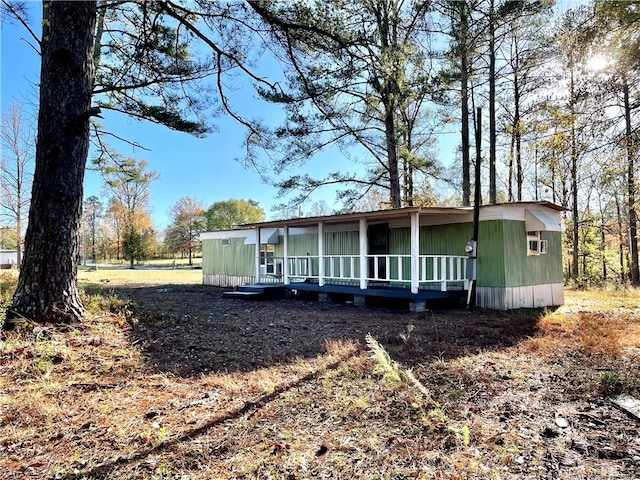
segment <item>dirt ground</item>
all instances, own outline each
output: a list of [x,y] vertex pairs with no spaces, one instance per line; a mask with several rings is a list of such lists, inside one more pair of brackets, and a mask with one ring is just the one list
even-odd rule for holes
[[[146,351],[158,369],[183,376],[197,375],[203,372],[248,371],[286,362],[297,357],[311,358],[323,353],[325,342],[335,340],[353,340],[363,344],[368,333],[394,352],[394,358],[409,366],[435,358],[450,359],[508,347],[535,333],[536,318],[518,313],[515,318],[510,314],[473,313],[465,309],[430,311],[418,314],[408,313],[402,304],[390,304],[386,307],[357,307],[349,303],[324,303],[302,299],[248,300],[222,298],[222,289],[206,286],[150,287],[117,288],[116,292],[136,302],[150,321],[141,323],[136,332],[147,347]],[[414,340],[410,343],[417,348],[408,348],[400,335],[408,335]]]
[[[352,305],[290,299],[251,301],[223,298],[220,289],[200,286],[122,288],[116,292],[133,300],[150,315],[134,331],[154,368],[188,378],[210,372],[247,372],[301,358],[312,358],[322,354],[328,340],[352,340],[365,348],[365,336],[370,333],[388,352],[393,360],[411,369],[451,419],[470,422],[479,442],[474,457],[503,465],[497,470],[461,470],[461,478],[526,478],[555,479],[601,478],[640,479],[640,422],[615,408],[608,397],[623,391],[640,397],[640,345],[627,346],[621,354],[617,345],[601,343],[598,347],[576,346],[574,338],[566,337],[574,345],[550,346],[543,336],[553,335],[552,327],[541,328],[541,318],[548,313],[534,310],[508,313],[461,309],[436,310],[418,313],[387,307],[356,307]],[[631,311],[632,322],[640,322],[637,309]],[[444,434],[444,451],[450,449],[448,436]],[[314,395],[313,387],[309,387],[307,394]],[[447,475],[437,478],[459,478]]]
[[390,305],[358,307],[348,303],[323,303],[296,298],[256,301],[224,298],[221,289],[199,285],[116,284],[104,279],[98,295],[85,297],[92,314],[84,323],[67,328],[39,327],[0,334],[0,480],[41,480],[409,480],[640,480],[640,422],[612,405],[612,397],[623,392],[640,399],[640,295],[575,294],[559,312],[532,310],[501,312],[456,308],[413,313]]

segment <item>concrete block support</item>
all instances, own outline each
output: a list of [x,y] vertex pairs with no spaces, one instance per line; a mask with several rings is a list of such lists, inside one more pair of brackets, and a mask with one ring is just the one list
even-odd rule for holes
[[411,300],[409,306],[409,310],[412,312],[418,312],[416,313],[425,312],[426,310],[426,301],[424,300]]
[[354,295],[354,305],[359,307],[363,307],[366,306],[366,296],[362,295]]
[[318,301],[322,303],[330,303],[331,301],[331,299],[329,293],[326,293],[322,292],[318,294]]

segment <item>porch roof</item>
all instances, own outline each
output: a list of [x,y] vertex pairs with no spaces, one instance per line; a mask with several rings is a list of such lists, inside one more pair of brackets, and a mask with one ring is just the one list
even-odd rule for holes
[[408,217],[412,214],[418,212],[422,215],[458,214],[462,215],[467,214],[472,210],[472,207],[406,207],[398,209],[361,212],[333,215],[297,218],[272,221],[243,225],[244,228],[255,227],[265,228],[272,227],[295,226],[302,227],[314,226],[321,222],[328,224],[332,224],[351,223],[362,218],[369,220],[387,220]]
[[[441,215],[467,215],[474,210],[472,206],[465,207],[408,207],[397,209],[350,213],[333,215],[296,218],[254,223],[243,225],[244,228],[269,228],[289,226],[308,227],[317,225],[320,221],[328,225],[333,224],[351,223],[359,220],[363,218],[367,220],[388,220],[402,218],[406,218],[417,212],[421,217]],[[534,201],[530,202],[519,202],[484,205],[480,206],[480,210],[492,207],[509,206],[519,206],[523,208],[534,206],[546,207],[556,211],[562,211],[566,210],[565,208],[547,201]]]

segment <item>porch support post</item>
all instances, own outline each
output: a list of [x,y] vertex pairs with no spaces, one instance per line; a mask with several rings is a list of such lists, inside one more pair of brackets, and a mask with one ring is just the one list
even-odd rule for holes
[[283,269],[283,280],[285,285],[289,285],[289,226],[285,224],[283,230],[284,230],[283,235],[284,240],[283,245],[284,250]]
[[416,294],[419,292],[419,233],[420,228],[419,223],[419,212],[415,212],[411,214],[411,229],[410,233],[411,253],[411,293]]
[[318,270],[318,286],[324,286],[325,265],[324,262],[324,222],[320,221],[317,228],[318,234],[318,259],[319,263]]
[[361,218],[359,221],[359,249],[360,271],[360,288],[364,290],[367,288],[367,253],[368,248],[367,235],[367,222],[365,218]]
[[261,259],[261,244],[260,237],[261,233],[261,229],[258,225],[256,228],[256,235],[255,258],[255,283],[260,283]]

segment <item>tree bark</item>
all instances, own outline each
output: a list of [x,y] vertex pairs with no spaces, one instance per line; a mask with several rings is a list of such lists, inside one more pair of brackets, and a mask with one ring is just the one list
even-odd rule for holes
[[496,75],[495,28],[495,9],[494,0],[491,0],[489,7],[489,98],[489,192],[489,203],[493,204],[497,203],[496,175],[496,81]]
[[630,279],[633,286],[640,286],[640,273],[638,243],[638,232],[637,230],[638,218],[636,207],[635,170],[634,159],[636,147],[634,140],[631,119],[631,110],[629,94],[629,86],[626,74],[622,74],[623,86],[624,105],[625,117],[625,137],[627,157],[627,175],[629,214],[629,230],[630,252]]
[[577,281],[579,274],[579,233],[578,229],[579,225],[578,196],[578,181],[577,177],[578,163],[578,157],[576,131],[575,98],[576,98],[573,61],[572,59],[569,66],[570,72],[570,104],[571,126],[570,130],[571,154],[571,174],[572,212],[572,255],[571,278]]
[[461,79],[461,131],[462,165],[462,206],[468,206],[471,204],[470,200],[471,196],[469,140],[469,109],[468,86],[468,47],[467,43],[468,29],[466,6],[465,0],[460,3],[460,14],[461,32],[459,33],[460,39],[460,57],[461,63],[460,67]]
[[516,177],[516,182],[517,200],[518,202],[522,201],[523,180],[522,155],[522,134],[520,110],[521,96],[520,87],[517,72],[514,76],[514,127],[515,149]]
[[71,2],[46,0],[43,4],[43,30],[41,48],[40,100],[36,149],[36,161],[28,226],[25,239],[24,255],[17,288],[7,318],[25,317],[33,321],[59,323],[80,321],[85,314],[76,284],[78,248],[78,236],[83,194],[83,180],[89,144],[89,124],[94,67],[92,57],[97,4],[93,1]]
[[624,244],[623,223],[622,216],[621,207],[618,195],[614,189],[614,196],[616,208],[616,216],[618,243],[618,252],[619,260],[620,272],[619,276],[621,285],[626,285],[626,278],[624,256]]
[[391,106],[385,106],[385,125],[386,147],[388,162],[388,167],[390,187],[390,201],[392,209],[396,209],[401,208],[401,195],[399,171],[398,165],[397,148],[394,113]]

